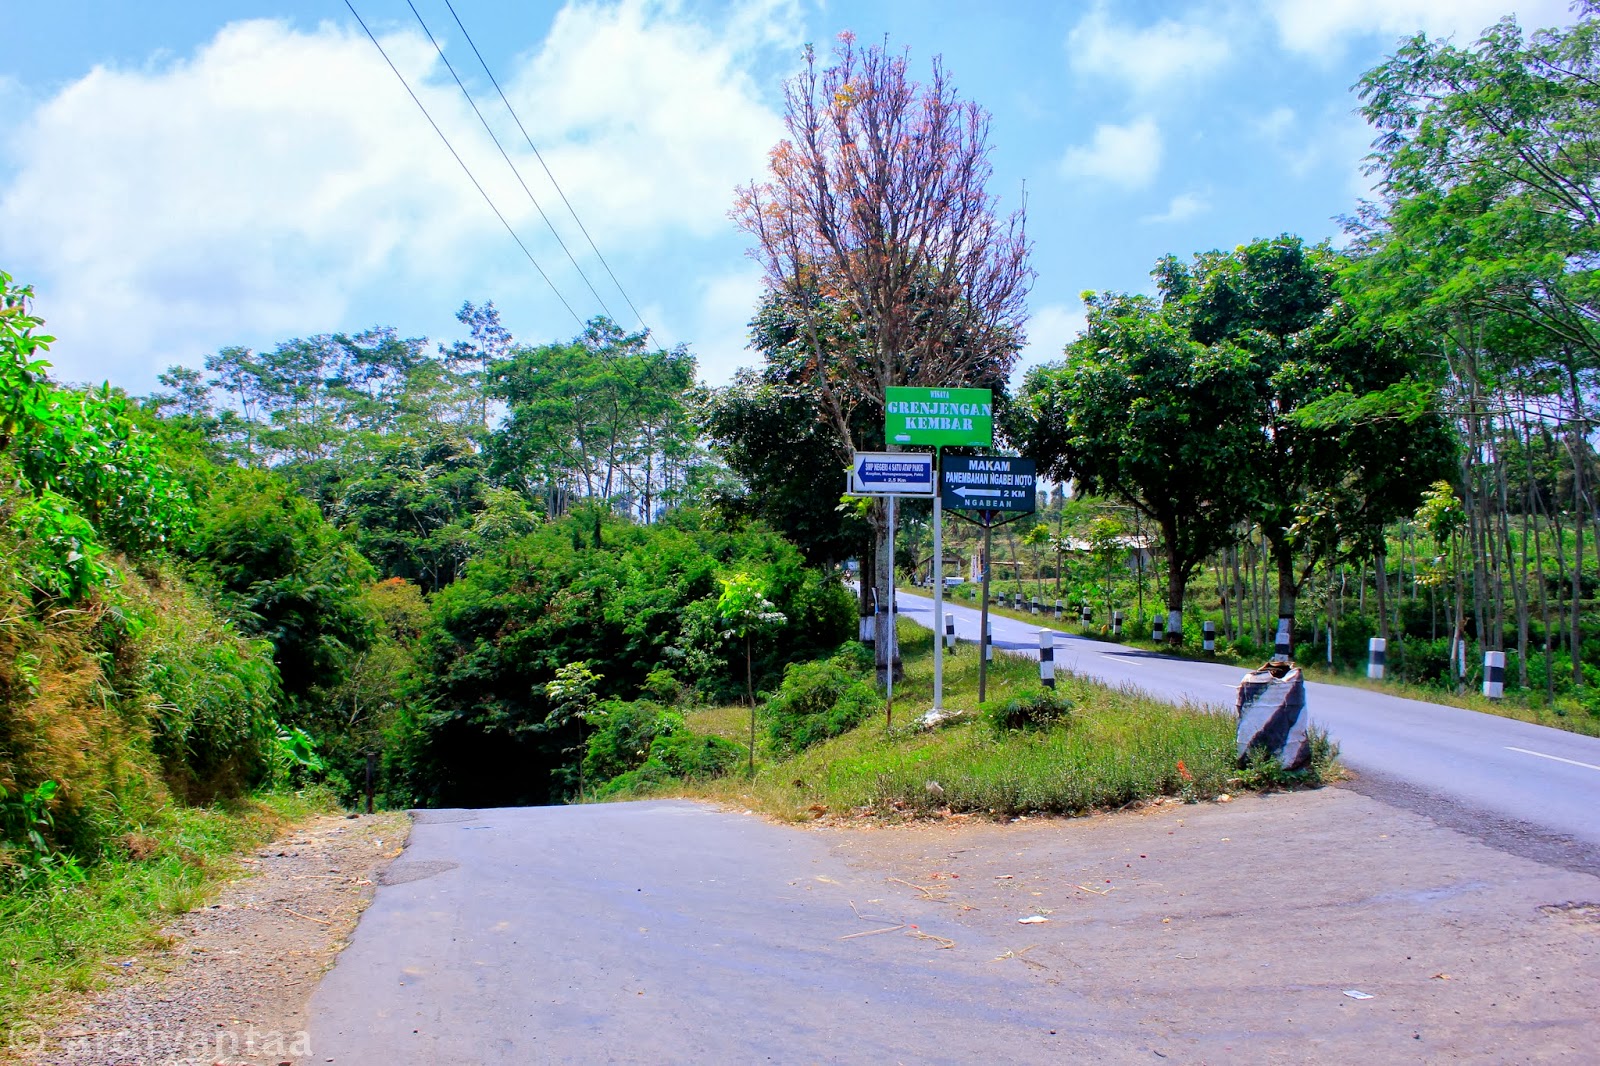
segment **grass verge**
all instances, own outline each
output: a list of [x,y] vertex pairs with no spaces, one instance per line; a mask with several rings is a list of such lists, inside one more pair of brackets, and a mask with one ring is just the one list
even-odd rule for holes
[[[1045,730],[996,733],[977,711],[977,655],[970,644],[946,658],[944,709],[966,712],[950,724],[929,732],[907,726],[932,704],[932,640],[929,632],[903,619],[900,630],[906,677],[896,688],[892,726],[882,716],[788,759],[759,761],[754,776],[739,774],[707,782],[672,786],[671,793],[743,804],[783,819],[805,820],[826,815],[927,816],[947,811],[1005,817],[1034,812],[1069,814],[1116,807],[1163,795],[1198,800],[1244,789],[1296,783],[1317,783],[1336,773],[1333,752],[1324,747],[1313,771],[1291,776],[1262,765],[1241,771],[1235,763],[1235,719],[1231,711],[1193,706],[1175,707],[1135,692],[1066,674],[1058,675],[1057,691],[1074,704],[1067,723]],[[1003,700],[1038,689],[1037,663],[998,651],[989,671],[988,700]],[[690,728],[742,742],[748,735],[748,708],[724,706],[690,713]]]
[[47,867],[24,878],[10,870],[0,869],[0,896],[0,1050],[9,1046],[10,1026],[61,994],[88,991],[101,984],[113,957],[162,947],[161,928],[170,918],[204,904],[239,867],[236,857],[308,816],[335,808],[330,798],[317,793],[274,795],[212,807],[167,807],[153,823],[123,837],[105,858],[75,876],[67,866]]

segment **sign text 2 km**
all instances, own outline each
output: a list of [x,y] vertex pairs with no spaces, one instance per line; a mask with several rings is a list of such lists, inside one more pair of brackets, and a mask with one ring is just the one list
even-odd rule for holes
[[992,395],[989,389],[948,388],[887,387],[885,398],[885,430],[887,442],[892,445],[976,446],[989,447],[993,442],[992,413]]
[[942,505],[946,508],[1021,513],[1033,513],[1036,509],[1036,473],[1034,460],[1026,458],[984,455],[968,457],[945,456],[941,475]]

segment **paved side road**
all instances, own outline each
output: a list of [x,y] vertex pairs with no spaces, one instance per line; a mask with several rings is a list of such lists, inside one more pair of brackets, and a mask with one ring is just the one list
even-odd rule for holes
[[[1008,1046],[1024,1061],[1048,1061],[1063,1003],[1044,1005],[1007,974],[941,964],[941,937],[955,933],[948,906],[886,891],[882,879],[862,877],[829,853],[819,837],[684,802],[419,813],[406,856],[393,865],[357,936],[312,1000],[312,1034],[317,1060],[351,1064],[526,1064],[544,1062],[794,1062],[987,1061],[989,1047]],[[906,930],[839,939],[898,925],[915,926],[930,939],[906,939]],[[1100,1045],[1093,1037],[1075,1046],[1088,1053]]]
[[1592,1062],[1600,1031],[1592,1009],[1600,972],[1600,880],[1497,852],[1423,818],[1340,788],[1188,806],[1175,801],[1111,815],[999,825],[959,818],[892,829],[801,829],[681,801],[554,808],[419,812],[411,839],[310,1007],[311,1062],[373,1066],[469,1066],[553,1063],[1107,1063]]
[[[1340,747],[1343,761],[1388,797],[1441,816],[1463,828],[1497,828],[1504,840],[1538,845],[1540,858],[1561,860],[1569,841],[1576,846],[1566,865],[1600,869],[1600,739],[1475,712],[1337,685],[1310,683],[1307,698],[1314,721],[1328,729]],[[1166,701],[1232,706],[1240,668],[1169,657],[1063,632],[1055,638],[1056,667],[1115,684],[1130,684]],[[1039,626],[1004,617],[992,617],[996,647],[1037,656]],[[964,646],[960,654],[973,654],[979,623],[978,610],[946,603]],[[902,615],[924,626],[932,627],[932,599],[900,591],[896,596]]]

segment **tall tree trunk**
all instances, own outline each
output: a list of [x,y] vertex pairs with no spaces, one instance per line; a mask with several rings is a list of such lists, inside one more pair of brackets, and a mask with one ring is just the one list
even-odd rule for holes
[[1387,642],[1389,632],[1387,561],[1387,544],[1380,533],[1374,560],[1377,581],[1376,586],[1376,604],[1378,616],[1378,635]]

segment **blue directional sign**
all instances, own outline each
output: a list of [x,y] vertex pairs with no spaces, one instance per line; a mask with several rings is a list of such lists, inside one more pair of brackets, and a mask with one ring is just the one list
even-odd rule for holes
[[1036,510],[1036,472],[1034,459],[991,455],[965,457],[945,456],[941,478],[941,499],[944,507],[953,509],[1031,513]]
[[933,455],[926,453],[856,453],[850,472],[850,493],[857,495],[902,495],[933,496],[935,480]]

